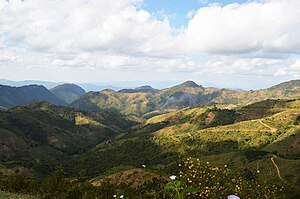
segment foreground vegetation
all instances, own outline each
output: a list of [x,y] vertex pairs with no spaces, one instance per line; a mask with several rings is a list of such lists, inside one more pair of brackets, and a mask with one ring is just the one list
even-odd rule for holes
[[2,196],[15,196],[11,193],[17,194],[21,194],[19,198],[68,198],[72,199],[81,198],[111,198],[115,197],[122,198],[163,198],[167,199],[200,198],[226,198],[230,195],[235,195],[241,198],[285,198],[286,191],[282,185],[260,180],[257,175],[242,174],[229,169],[227,165],[223,165],[220,167],[215,166],[208,162],[203,162],[198,159],[194,159],[190,157],[182,163],[180,163],[174,172],[178,172],[178,176],[172,175],[169,179],[163,176],[155,177],[145,181],[139,185],[131,183],[122,182],[117,184],[114,180],[107,178],[102,180],[95,186],[89,181],[83,181],[79,179],[65,177],[66,175],[62,168],[58,168],[55,172],[42,180],[26,178],[20,175],[8,176],[1,176],[0,183],[0,188]]

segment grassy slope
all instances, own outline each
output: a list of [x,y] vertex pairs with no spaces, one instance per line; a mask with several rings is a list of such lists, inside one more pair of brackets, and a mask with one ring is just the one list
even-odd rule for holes
[[[81,174],[91,176],[125,170],[129,168],[134,168],[138,167],[142,164],[146,164],[152,169],[171,174],[174,172],[174,162],[178,162],[181,158],[189,156],[199,157],[204,161],[210,161],[216,164],[228,164],[232,167],[241,171],[246,169],[255,175],[257,168],[261,170],[261,178],[266,179],[278,179],[276,171],[270,160],[270,154],[276,150],[278,156],[279,166],[283,171],[283,177],[292,183],[296,184],[300,177],[297,172],[299,167],[299,160],[289,156],[286,151],[292,146],[295,146],[293,136],[299,137],[299,126],[294,124],[295,120],[300,113],[300,100],[296,101],[287,101],[284,103],[262,102],[262,104],[255,104],[251,107],[259,106],[266,103],[272,103],[276,105],[266,108],[268,117],[261,113],[255,114],[255,118],[259,116],[265,118],[238,122],[233,124],[201,129],[197,122],[199,117],[207,112],[202,108],[196,108],[188,109],[155,117],[146,121],[144,126],[115,140],[108,146],[101,144],[96,148],[90,152],[73,160],[73,165],[76,165],[74,170],[79,170]],[[254,112],[249,110],[251,106],[239,110],[243,110],[244,117],[247,112],[250,116]],[[88,166],[93,169],[86,170],[84,165],[88,162],[94,162]],[[294,150],[292,154],[299,154],[299,151]],[[275,133],[272,128],[276,128]],[[258,167],[257,162],[261,162]],[[283,112],[278,113],[279,109]]]

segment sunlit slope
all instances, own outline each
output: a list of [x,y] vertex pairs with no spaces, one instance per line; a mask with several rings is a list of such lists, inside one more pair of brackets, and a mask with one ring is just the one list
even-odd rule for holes
[[[298,134],[298,130],[299,126],[297,122],[300,111],[298,107],[299,101],[293,101],[287,101],[282,105],[278,105],[269,107],[267,116],[261,114],[259,119],[255,119],[244,121],[239,121],[241,116],[238,110],[224,110],[216,108],[209,109],[197,108],[186,109],[176,112],[154,117],[148,120],[142,125],[121,136],[109,143],[102,143],[90,152],[74,159],[71,165],[75,165],[77,171],[89,176],[106,172],[115,168],[125,167],[138,167],[142,164],[146,164],[155,169],[166,169],[180,158],[188,156],[200,157],[206,160],[214,160],[218,163],[227,163],[232,160],[231,164],[240,167],[246,166],[248,161],[252,161],[261,156],[260,151],[259,153],[245,152],[265,150],[262,155],[275,152],[276,148],[275,143],[288,142],[288,144],[284,144],[282,151],[288,149],[291,142],[287,141],[294,134]],[[273,108],[280,108],[282,112],[271,114]],[[243,117],[247,113],[253,113],[243,108]],[[271,145],[275,145],[275,149],[270,150],[266,148]],[[87,162],[90,169],[85,169]],[[231,117],[231,121],[227,119]]]
[[212,88],[205,88],[191,81],[188,81],[172,87],[160,90],[155,90],[155,92],[150,92],[147,90],[139,90],[132,89],[126,90],[122,90],[118,92],[111,90],[105,90],[98,92],[90,92],[76,100],[69,106],[71,106],[79,109],[97,111],[105,109],[114,109],[120,111],[125,114],[138,116],[148,118],[159,114],[178,110],[189,107],[204,106],[218,104],[222,104],[244,106],[248,104],[268,99],[293,99],[300,98],[300,80],[292,80],[294,81],[285,82],[276,86],[265,89],[250,91],[239,91],[226,89]]

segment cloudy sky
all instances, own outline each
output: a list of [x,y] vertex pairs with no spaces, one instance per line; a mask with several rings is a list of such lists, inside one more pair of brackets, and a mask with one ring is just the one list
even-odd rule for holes
[[176,81],[193,80],[200,84],[249,89],[254,88],[263,88],[287,80],[300,79],[300,0],[222,0],[81,0],[0,0],[0,79],[22,80],[30,79],[54,81],[81,82],[144,81],[150,83],[154,81]]

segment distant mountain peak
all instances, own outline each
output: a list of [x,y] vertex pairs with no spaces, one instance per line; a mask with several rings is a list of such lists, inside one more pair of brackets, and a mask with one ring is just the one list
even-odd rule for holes
[[83,89],[79,86],[75,84],[66,83],[59,85],[49,90],[61,100],[69,104],[80,97],[86,93],[84,89]]
[[144,85],[146,86],[141,86],[134,89],[122,89],[117,92],[121,93],[151,93],[153,94],[159,91],[160,90],[155,89],[148,85]]
[[185,87],[191,87],[194,88],[199,87],[201,86],[197,84],[193,81],[186,81],[182,83],[178,86]]
[[99,92],[108,92],[115,93],[116,91],[112,89],[105,89]]
[[148,89],[155,89],[149,85],[145,85],[143,86],[142,86],[135,88],[135,90]]

